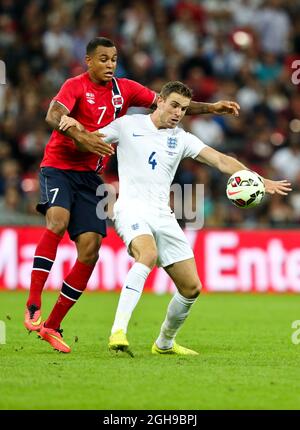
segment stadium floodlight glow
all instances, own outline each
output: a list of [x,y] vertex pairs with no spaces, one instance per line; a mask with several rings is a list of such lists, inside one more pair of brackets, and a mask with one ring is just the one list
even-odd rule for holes
[[290,121],[289,126],[290,130],[295,133],[299,133],[300,131],[300,120],[296,118],[295,118]]
[[281,146],[284,142],[285,140],[283,134],[279,132],[275,132],[270,135],[270,140],[272,144],[272,145],[277,146]]
[[239,30],[240,31],[236,31],[233,35],[233,40],[236,45],[242,48],[246,48],[250,46],[251,45],[253,41],[252,37],[249,33],[245,31]]

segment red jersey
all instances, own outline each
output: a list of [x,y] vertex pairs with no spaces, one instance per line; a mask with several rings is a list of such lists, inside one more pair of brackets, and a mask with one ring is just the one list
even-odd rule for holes
[[[87,71],[83,74],[67,80],[62,86],[59,92],[53,99],[67,108],[71,116],[77,120],[90,132],[95,131],[107,125],[115,119],[116,115],[119,117],[124,115],[130,106],[150,107],[153,103],[156,96],[155,92],[134,81],[123,78],[114,78],[114,82],[109,82],[105,85],[100,85],[92,82]],[[46,147],[43,159],[41,163],[41,167],[53,167],[66,170],[86,171],[99,169],[99,157],[95,154],[88,152],[80,152],[72,139],[54,130]],[[118,95],[114,94],[117,87]]]

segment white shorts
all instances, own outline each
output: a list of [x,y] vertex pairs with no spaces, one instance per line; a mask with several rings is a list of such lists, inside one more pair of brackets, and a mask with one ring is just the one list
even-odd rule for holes
[[176,219],[174,214],[162,214],[158,217],[157,215],[143,214],[139,211],[138,214],[127,208],[118,210],[114,212],[114,224],[116,231],[125,243],[128,249],[133,239],[141,235],[151,235],[154,239],[156,243],[158,254],[157,266],[165,267],[171,264],[188,259],[193,258],[194,254],[185,236]]

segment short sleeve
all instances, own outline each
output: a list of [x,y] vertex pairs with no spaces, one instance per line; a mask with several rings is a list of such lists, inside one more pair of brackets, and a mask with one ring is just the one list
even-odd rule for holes
[[82,89],[81,83],[72,79],[68,79],[62,86],[59,91],[58,94],[52,99],[60,103],[64,106],[71,112],[77,100],[81,95]]
[[129,94],[130,106],[141,107],[149,108],[154,102],[156,98],[156,93],[148,88],[140,84],[135,81],[127,79],[124,79],[125,84],[126,82],[126,87]]
[[190,157],[195,159],[198,155],[207,145],[203,142],[197,137],[190,133],[186,132],[185,132],[183,137],[184,141],[184,146],[183,157],[181,158],[186,158]]
[[108,125],[98,130],[101,133],[105,134],[106,136],[104,139],[105,142],[110,143],[117,142],[119,139],[121,128],[121,124],[123,121],[123,117],[122,117],[113,121]]

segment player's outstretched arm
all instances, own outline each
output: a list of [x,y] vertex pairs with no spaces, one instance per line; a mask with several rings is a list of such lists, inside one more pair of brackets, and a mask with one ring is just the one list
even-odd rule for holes
[[[226,174],[231,175],[240,170],[251,170],[239,161],[234,158],[221,153],[209,147],[204,147],[206,148],[202,149],[196,158],[197,161],[202,162],[206,164],[216,168],[222,172]],[[275,181],[268,179],[262,178],[264,182],[266,192],[270,194],[275,194],[286,195],[292,190],[291,185],[287,180]]]
[[[220,101],[214,103],[210,103],[198,102],[192,100],[186,112],[187,115],[211,114],[219,114],[217,115],[230,114],[235,116],[239,116],[240,107],[239,104],[233,101],[220,100]],[[157,100],[159,95],[157,94],[152,106],[151,105],[151,109],[155,109],[157,105]]]
[[[62,105],[55,101],[50,105],[46,118],[46,122],[53,128],[63,134],[73,139],[78,150],[85,152],[91,152],[96,154],[100,156],[108,155],[112,155],[114,151],[113,147],[109,144],[103,141],[102,137],[105,136],[99,133],[92,133],[84,129],[82,125],[74,119],[67,116],[68,110]],[[66,126],[61,128],[60,124],[63,117],[69,119],[70,123],[68,127]],[[74,121],[77,123],[76,125]]]
[[239,115],[240,108],[239,104],[233,101],[220,100],[220,101],[213,103],[208,103],[192,101],[191,102],[187,110],[186,114],[190,115],[205,114],[219,114],[217,115],[230,114],[235,116]]

